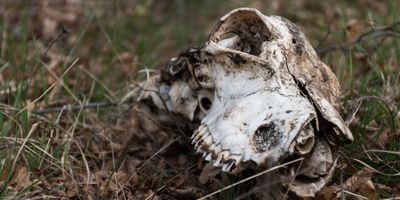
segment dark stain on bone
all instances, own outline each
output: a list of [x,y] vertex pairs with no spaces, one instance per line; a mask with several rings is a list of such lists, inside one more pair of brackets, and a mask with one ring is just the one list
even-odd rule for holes
[[288,114],[292,112],[291,110],[287,110],[286,113],[288,113]]
[[233,109],[227,109],[224,113],[223,118],[225,119],[229,118],[230,114],[231,116],[232,110]]
[[276,147],[280,142],[282,138],[283,134],[283,133],[279,127],[273,122],[270,123],[265,125],[260,126],[256,131],[253,137],[253,141],[255,145],[255,147],[258,152],[264,152],[268,150],[270,150]]
[[210,77],[204,75],[200,75],[195,78],[201,83],[206,82],[210,82],[211,81]]
[[266,79],[270,79],[275,73],[275,71],[267,64],[263,64],[261,65],[263,70],[262,69],[262,73],[261,71],[263,77]]
[[282,18],[286,23],[287,27],[288,25],[288,30],[289,30],[292,36],[292,43],[294,46],[293,51],[294,49],[295,54],[300,56],[304,54],[305,51],[304,42],[301,36],[301,34],[299,28],[295,24],[284,18]]
[[[227,20],[219,23],[220,27],[218,31],[223,32],[232,33],[236,35],[240,38],[240,42],[237,43],[233,49],[246,53],[257,56],[259,56],[261,52],[261,46],[263,42],[269,40],[270,34],[267,28],[261,19],[256,16],[252,14],[246,14],[243,18],[238,20],[234,17]],[[225,38],[220,37],[216,40],[218,41]]]
[[289,133],[293,131],[295,129],[296,125],[293,123],[291,123],[290,126]]
[[330,79],[327,73],[325,68],[323,67],[322,66],[321,71],[324,83],[325,82],[329,82],[330,80]]
[[240,55],[236,54],[232,55],[227,56],[231,59],[231,61],[237,65],[246,64],[247,62],[247,60],[242,58]]

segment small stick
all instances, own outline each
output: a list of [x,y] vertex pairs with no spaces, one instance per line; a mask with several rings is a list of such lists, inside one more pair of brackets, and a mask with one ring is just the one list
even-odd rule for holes
[[43,54],[44,57],[47,57],[47,55],[51,47],[58,41],[66,35],[70,33],[69,32],[63,25],[61,31],[52,41],[51,39],[51,41],[45,50]]
[[41,115],[49,113],[57,113],[63,111],[73,111],[83,109],[95,109],[113,106],[117,106],[121,104],[131,104],[138,103],[135,101],[126,101],[122,102],[93,102],[80,105],[78,104],[67,104],[63,106],[57,107],[48,108],[40,109],[35,109],[31,112],[35,114]]
[[320,48],[316,49],[317,53],[322,57],[323,56],[327,53],[331,51],[340,50],[345,49],[362,41],[368,37],[373,35],[373,38],[385,37],[392,36],[396,36],[400,37],[400,35],[399,31],[395,30],[395,27],[400,25],[400,21],[397,21],[390,25],[382,28],[376,29],[372,29],[361,34],[355,38],[349,41],[340,44],[329,46],[324,48]]
[[223,188],[211,193],[207,195],[197,199],[198,200],[204,200],[214,195],[226,190],[242,183],[248,181],[264,174],[268,173],[272,171],[293,163],[295,163],[299,161],[301,161],[305,158],[301,158],[294,160],[274,167],[273,167],[259,173],[244,179],[233,184],[227,186]]

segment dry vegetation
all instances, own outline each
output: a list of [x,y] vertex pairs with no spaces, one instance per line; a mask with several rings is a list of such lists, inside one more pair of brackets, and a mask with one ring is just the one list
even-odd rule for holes
[[[118,103],[130,90],[129,85],[146,77],[146,69],[159,69],[168,60],[190,46],[203,44],[216,19],[232,9],[241,6],[255,7],[266,14],[274,14],[286,17],[299,25],[325,61],[335,72],[343,88],[343,117],[347,118],[356,141],[342,148],[339,168],[330,185],[324,188],[318,199],[333,199],[338,193],[342,198],[381,199],[395,197],[400,198],[400,35],[399,2],[366,0],[348,1],[278,1],[274,0],[260,1],[255,0],[241,1],[188,1],[184,0],[164,1],[25,0],[1,0],[0,8],[0,199],[193,199],[202,197],[225,186],[238,182],[249,174],[230,176],[210,167],[193,152],[189,140],[190,132],[164,128],[152,130],[139,129],[138,111],[135,102]],[[249,199],[257,188],[253,188],[251,184],[240,184],[212,197],[216,199]]]

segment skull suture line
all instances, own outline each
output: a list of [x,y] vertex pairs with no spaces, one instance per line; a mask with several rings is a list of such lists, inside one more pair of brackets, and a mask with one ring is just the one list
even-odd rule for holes
[[[204,158],[227,172],[237,172],[253,163],[258,166],[271,167],[286,160],[303,157],[301,169],[307,169],[302,172],[303,179],[295,180],[288,187],[299,196],[312,196],[325,185],[329,179],[336,164],[337,148],[341,141],[353,141],[352,134],[337,111],[340,106],[340,87],[335,75],[318,57],[312,47],[296,25],[279,16],[265,16],[255,9],[241,8],[233,11],[221,18],[211,33],[207,42],[202,48],[189,50],[171,61],[167,71],[174,79],[163,80],[158,76],[160,88],[171,88],[168,96],[163,98],[168,108],[158,103],[161,97],[154,94],[150,95],[158,108],[186,116],[191,120],[200,119],[201,124],[192,136],[192,142],[197,152],[202,153]],[[296,166],[288,169],[288,174],[295,172]],[[310,180],[303,180],[306,176]],[[181,104],[176,102],[187,102]]]

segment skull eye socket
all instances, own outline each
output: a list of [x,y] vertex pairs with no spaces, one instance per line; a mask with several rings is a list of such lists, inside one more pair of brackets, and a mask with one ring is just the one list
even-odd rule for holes
[[264,152],[272,149],[279,145],[282,138],[283,134],[279,127],[274,122],[270,122],[272,123],[262,125],[256,130],[253,139],[256,149],[260,152]]
[[204,97],[200,99],[200,103],[203,109],[208,110],[210,109],[212,105],[212,101],[208,98],[206,97]]

